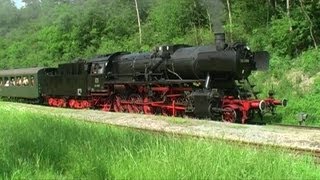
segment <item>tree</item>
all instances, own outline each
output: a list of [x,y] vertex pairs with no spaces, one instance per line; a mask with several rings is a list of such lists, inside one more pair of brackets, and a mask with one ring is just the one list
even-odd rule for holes
[[313,28],[313,23],[311,19],[306,11],[305,7],[304,2],[303,0],[299,0],[301,8],[302,11],[305,16],[306,20],[307,19],[309,23],[309,28],[310,34],[312,38],[312,39],[315,49],[317,49],[317,43],[314,35]]
[[135,0],[135,7],[137,15],[137,19],[139,31],[139,41],[141,45],[142,42],[142,32],[141,27],[140,16],[138,4],[137,0]]
[[292,31],[292,28],[290,16],[290,0],[286,0],[286,4],[287,14],[289,20],[290,26],[289,30]]
[[23,0],[21,1],[25,3],[25,8],[22,9],[22,10],[24,17],[25,20],[30,20],[38,18],[41,12],[41,1],[39,0]]
[[0,35],[3,35],[7,33],[11,30],[12,27],[16,26],[19,17],[18,15],[18,11],[13,2],[9,0],[0,0]]
[[227,4],[228,12],[229,21],[230,29],[230,39],[232,42],[232,32],[233,34],[232,27],[232,18],[231,9],[230,0],[226,0]]

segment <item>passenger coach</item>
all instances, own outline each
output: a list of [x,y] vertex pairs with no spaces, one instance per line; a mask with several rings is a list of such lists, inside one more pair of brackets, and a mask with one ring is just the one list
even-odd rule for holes
[[51,68],[25,68],[27,69],[23,69],[1,70],[0,73],[0,97],[18,98],[22,98],[32,100],[39,100],[40,98],[41,91],[43,82],[43,78],[46,70]]

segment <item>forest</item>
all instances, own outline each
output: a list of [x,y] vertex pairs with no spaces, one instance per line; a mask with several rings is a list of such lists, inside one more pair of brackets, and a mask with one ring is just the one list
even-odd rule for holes
[[171,44],[187,44],[194,45],[213,44],[214,40],[213,32],[225,32],[228,42],[245,42],[254,50],[265,50],[271,53],[271,67],[269,71],[256,73],[252,78],[260,91],[262,98],[266,96],[268,90],[273,89],[278,97],[285,97],[289,99],[289,106],[279,112],[286,121],[294,123],[296,113],[303,112],[310,114],[310,123],[320,124],[316,119],[320,119],[320,62],[320,52],[319,48],[320,38],[320,0],[244,0],[240,1],[224,0],[96,0],[23,0],[24,6],[20,8],[16,7],[14,1],[8,0],[0,0],[0,69],[43,66],[54,66],[60,63],[69,62],[78,57],[86,58],[119,51],[151,51],[156,45]]

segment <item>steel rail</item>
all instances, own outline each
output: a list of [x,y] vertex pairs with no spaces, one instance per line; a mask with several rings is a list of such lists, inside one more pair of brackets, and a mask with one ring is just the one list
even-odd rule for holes
[[315,130],[320,130],[320,126],[315,126],[299,125],[284,124],[278,123],[274,123],[276,124],[269,124],[266,126],[273,126],[277,127],[275,126],[290,128],[302,129]]
[[317,150],[306,148],[302,148],[285,146],[272,144],[262,143],[253,142],[241,140],[236,140],[220,138],[201,135],[185,133],[183,132],[171,132],[160,130],[154,130],[146,128],[140,127],[134,127],[125,125],[109,124],[101,121],[95,120],[88,120],[84,119],[76,118],[77,120],[90,123],[98,124],[102,124],[113,127],[136,130],[151,133],[163,135],[169,135],[169,136],[186,138],[188,137],[200,139],[210,140],[229,143],[241,146],[246,146],[260,148],[266,147],[267,148],[273,148],[281,150],[285,150],[289,153],[295,153],[298,155],[310,155],[315,158],[316,158],[316,162],[320,162],[320,149],[315,149]]

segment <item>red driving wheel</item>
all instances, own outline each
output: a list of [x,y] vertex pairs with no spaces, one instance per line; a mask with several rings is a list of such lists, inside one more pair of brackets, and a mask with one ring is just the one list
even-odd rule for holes
[[233,123],[236,122],[237,115],[235,110],[229,107],[227,107],[223,109],[222,117],[222,121],[225,122]]

